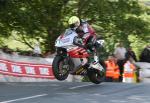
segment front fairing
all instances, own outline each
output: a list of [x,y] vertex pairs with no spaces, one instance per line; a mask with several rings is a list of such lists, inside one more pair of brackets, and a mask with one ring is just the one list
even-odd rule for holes
[[67,30],[65,33],[65,34],[59,36],[56,41],[55,44],[56,47],[64,47],[68,46],[73,45],[74,38],[77,36],[77,33],[72,30]]

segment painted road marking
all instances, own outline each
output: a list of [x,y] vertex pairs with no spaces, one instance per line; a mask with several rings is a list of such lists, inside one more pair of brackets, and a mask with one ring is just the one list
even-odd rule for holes
[[85,85],[77,86],[69,88],[70,89],[75,89],[85,87],[90,86],[95,84],[89,84]]
[[5,101],[0,102],[1,103],[9,103],[17,101],[25,100],[30,99],[41,97],[48,95],[49,94],[39,94],[41,95],[36,95],[28,97],[20,98],[11,100]]
[[85,87],[89,86],[100,85],[104,84],[104,82],[103,82],[99,84],[90,84],[78,86],[72,87],[68,89],[75,89]]

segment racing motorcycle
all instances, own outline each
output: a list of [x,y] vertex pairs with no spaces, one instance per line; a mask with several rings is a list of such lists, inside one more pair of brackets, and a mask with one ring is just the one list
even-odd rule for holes
[[[57,39],[55,43],[56,51],[57,54],[56,55],[54,58],[52,65],[53,73],[56,79],[61,81],[67,79],[68,75],[70,74],[74,75],[78,75],[87,76],[92,83],[98,84],[104,81],[105,77],[105,66],[103,62],[99,60],[99,57],[97,52],[94,53],[93,60],[89,60],[89,58],[91,55],[88,50],[85,49],[70,43],[70,41],[72,41],[69,36],[60,35]],[[105,41],[102,40],[96,40],[96,43],[100,45]]]

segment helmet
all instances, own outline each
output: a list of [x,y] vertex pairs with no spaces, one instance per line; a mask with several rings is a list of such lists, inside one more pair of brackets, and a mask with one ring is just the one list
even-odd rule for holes
[[80,26],[80,20],[77,16],[73,16],[69,19],[68,24],[70,25],[78,23]]

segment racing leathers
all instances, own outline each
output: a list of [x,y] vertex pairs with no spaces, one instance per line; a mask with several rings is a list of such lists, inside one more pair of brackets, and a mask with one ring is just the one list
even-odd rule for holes
[[63,47],[68,46],[73,44],[74,45],[76,45],[83,48],[87,50],[87,52],[91,55],[90,60],[90,61],[93,60],[94,54],[95,54],[95,50],[94,46],[96,39],[94,38],[96,35],[91,34],[87,31],[85,34],[85,30],[86,30],[88,26],[86,27],[78,29],[80,28],[72,28],[66,29],[65,33],[63,35],[59,36],[58,40],[57,38],[58,43],[57,41],[55,45],[58,47],[61,46],[59,47],[65,46]]

